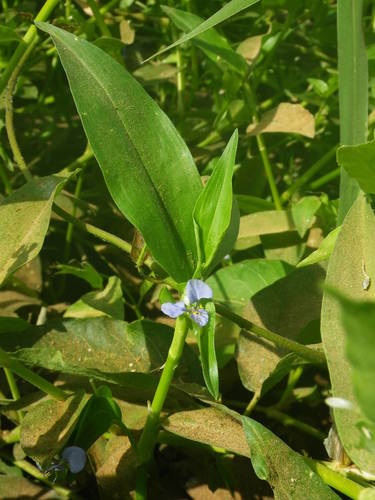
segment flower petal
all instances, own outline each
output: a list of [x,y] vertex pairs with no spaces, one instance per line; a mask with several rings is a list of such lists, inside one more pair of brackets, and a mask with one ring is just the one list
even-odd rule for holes
[[196,279],[192,279],[188,281],[185,291],[185,295],[188,301],[188,303],[192,304],[197,302],[202,299],[211,299],[213,295],[211,288],[207,285],[204,281]]
[[209,319],[209,315],[207,311],[203,309],[197,309],[192,311],[191,310],[190,316],[192,320],[200,326],[203,327],[208,323]]
[[72,473],[77,473],[83,470],[86,464],[87,457],[86,456],[86,452],[81,448],[77,446],[71,446],[64,449],[61,455],[63,459],[68,462],[69,468]]
[[175,303],[169,302],[164,303],[161,305],[161,309],[163,313],[172,318],[176,318],[186,312],[186,307],[183,301],[180,301]]

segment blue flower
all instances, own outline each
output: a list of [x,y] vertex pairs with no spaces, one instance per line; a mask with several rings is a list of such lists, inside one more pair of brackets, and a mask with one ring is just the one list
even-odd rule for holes
[[55,474],[60,471],[67,471],[68,468],[73,474],[81,472],[84,468],[86,464],[87,458],[85,450],[77,446],[69,446],[62,451],[61,455],[61,459],[58,463],[54,463],[43,472],[48,475]]
[[86,464],[87,459],[86,452],[81,448],[77,446],[71,446],[64,449],[61,455],[62,459],[68,463],[69,468],[72,473],[76,473],[81,472],[84,468]]
[[172,318],[176,318],[185,313],[189,313],[191,319],[201,327],[205,326],[208,322],[209,316],[207,312],[199,303],[200,300],[205,299],[211,299],[213,295],[210,287],[203,281],[196,279],[192,279],[188,281],[185,291],[184,300],[175,303],[169,302],[162,304],[161,309],[163,313]]

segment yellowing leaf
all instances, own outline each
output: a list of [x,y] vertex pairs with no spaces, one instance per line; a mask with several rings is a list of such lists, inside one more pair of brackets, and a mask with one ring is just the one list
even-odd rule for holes
[[261,133],[270,133],[274,132],[285,133],[293,133],[303,135],[310,138],[313,138],[315,134],[315,124],[314,117],[309,111],[299,104],[281,103],[276,107],[266,112],[262,117],[259,123],[250,124],[247,129],[247,133],[250,135],[257,135]]

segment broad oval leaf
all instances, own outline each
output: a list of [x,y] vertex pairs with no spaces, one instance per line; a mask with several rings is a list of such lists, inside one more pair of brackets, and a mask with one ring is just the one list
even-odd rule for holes
[[99,48],[47,23],[38,23],[38,27],[50,34],[55,44],[67,75],[73,96],[92,149],[102,170],[108,188],[115,202],[126,217],[141,231],[152,255],[167,272],[178,282],[187,281],[192,275],[196,253],[192,215],[195,203],[202,189],[200,177],[188,148],[168,118],[125,69]]
[[53,200],[57,189],[66,179],[54,175],[32,180],[10,195],[0,204],[0,284],[12,273],[35,257],[41,250],[49,224]]
[[[368,299],[371,288],[364,286],[366,275],[375,277],[375,217],[371,207],[364,195],[360,195],[348,213],[344,221],[328,266],[326,284],[351,299],[357,300]],[[323,300],[321,327],[322,338],[331,379],[333,396],[345,399],[358,406],[355,397],[350,364],[346,355],[346,334],[341,319],[340,305],[335,298],[325,293]],[[371,453],[360,445],[361,439],[361,432],[358,426],[359,421],[364,419],[361,413],[339,409],[334,409],[335,422],[339,436],[347,454],[358,467],[371,473],[375,473],[375,454]]]

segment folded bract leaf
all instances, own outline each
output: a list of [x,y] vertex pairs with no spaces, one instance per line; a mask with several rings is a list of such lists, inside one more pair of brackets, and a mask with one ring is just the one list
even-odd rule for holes
[[192,219],[193,208],[202,189],[201,180],[189,150],[170,120],[133,77],[119,64],[97,47],[67,32],[46,23],[38,23],[39,28],[49,33],[53,39],[67,75],[75,102],[92,149],[100,166],[108,188],[119,209],[142,234],[154,259],[179,283],[191,278],[197,254]]
[[315,122],[314,117],[309,111],[299,104],[281,103],[277,107],[266,112],[262,117],[259,123],[255,123],[248,126],[247,131],[248,135],[257,135],[263,133],[272,133],[276,132],[281,133],[293,133],[303,135],[310,138],[313,138],[315,134]]
[[197,245],[200,249],[200,256],[199,263],[204,269],[209,267],[224,237],[231,220],[232,208],[232,182],[238,139],[238,132],[235,131],[226,148],[216,165],[214,171],[198,199],[193,212]]

